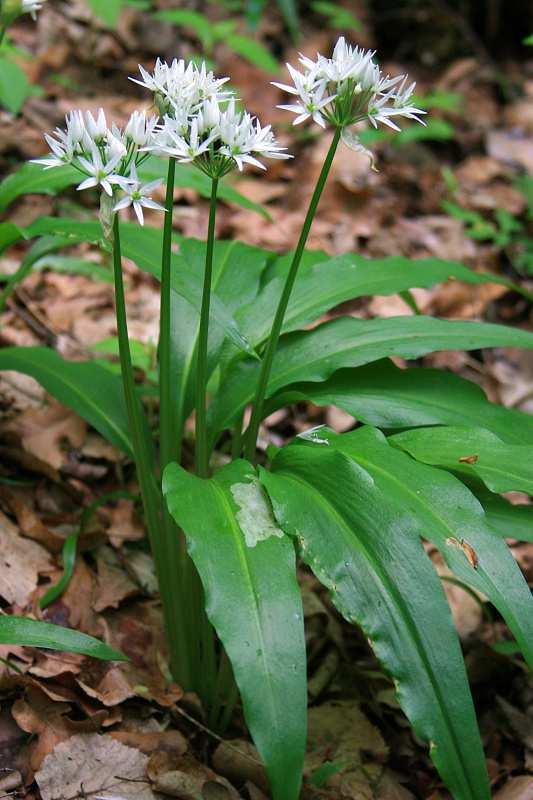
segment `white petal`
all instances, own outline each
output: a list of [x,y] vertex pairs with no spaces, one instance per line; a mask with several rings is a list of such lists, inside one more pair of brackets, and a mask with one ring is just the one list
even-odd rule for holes
[[140,202],[143,207],[151,209],[165,212],[166,210],[164,206],[154,201],[150,198],[143,198]]
[[89,177],[77,186],[77,191],[82,190],[96,186],[98,182],[96,178],[94,177]]
[[119,201],[113,208],[113,211],[118,211],[122,209],[124,209],[130,206],[132,202],[132,200],[131,196],[127,195]]
[[136,201],[133,203],[133,207],[138,220],[141,225],[144,225],[144,217],[142,207],[140,203]]

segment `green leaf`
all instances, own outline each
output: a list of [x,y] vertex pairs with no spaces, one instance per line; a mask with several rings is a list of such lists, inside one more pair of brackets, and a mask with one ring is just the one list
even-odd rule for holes
[[19,112],[28,96],[31,94],[31,86],[25,72],[15,63],[3,57],[0,57],[0,104],[7,108],[11,113],[16,114]]
[[17,171],[7,176],[0,184],[0,210],[4,210],[15,200],[20,196],[26,194],[54,194],[79,181],[79,173],[72,167],[60,167],[47,170],[38,164],[25,163]]
[[357,368],[339,370],[325,381],[301,383],[291,386],[274,396],[265,408],[265,416],[282,407],[309,399],[318,406],[335,405],[355,417],[361,422],[385,429],[417,427],[439,425],[457,425],[482,426],[509,443],[523,444],[527,442],[533,444],[533,416],[514,409],[506,408],[488,401],[481,387],[454,374],[443,370],[423,368],[400,369],[387,359]]
[[113,276],[110,269],[92,261],[70,256],[53,255],[51,254],[40,257],[33,265],[33,270],[42,270],[47,269],[55,272],[71,274],[82,275],[96,281],[100,281],[108,283],[113,283]]
[[533,542],[533,505],[519,504],[513,504],[496,494],[476,491],[476,495],[483,507],[491,529],[499,536],[503,538],[512,538],[522,541]]
[[274,459],[271,472],[261,471],[261,478],[272,500],[275,515],[281,527],[299,541],[302,557],[329,591],[336,606],[346,619],[361,625],[378,657],[395,681],[398,700],[418,735],[430,743],[431,757],[452,794],[458,800],[488,800],[490,795],[482,748],[458,639],[439,579],[417,535],[412,533],[408,514],[393,505],[368,472],[342,453],[329,448],[326,443],[312,446],[290,446],[282,449]]
[[204,50],[209,51],[212,47],[214,43],[214,35],[213,26],[209,19],[200,13],[190,9],[168,9],[156,12],[153,17],[171,23],[177,26],[183,26],[191,29],[195,32],[202,44]]
[[121,12],[124,6],[124,0],[88,0],[89,5],[93,13],[103,21],[108,27],[113,28],[116,26]]
[[[422,316],[366,320],[347,317],[331,320],[312,330],[287,334],[281,338],[275,358],[267,392],[267,398],[283,387],[301,381],[323,381],[342,367],[355,367],[392,355],[408,358],[417,358],[427,353],[440,350],[477,349],[485,347],[512,346],[533,348],[533,334],[522,330],[484,323],[443,320]],[[209,411],[209,425],[214,436],[234,421],[253,397],[259,369],[257,363],[248,358],[233,365],[224,376],[222,386]]]
[[99,640],[78,631],[53,624],[23,617],[2,615],[0,619],[0,644],[13,644],[79,653],[103,660],[129,660],[121,652],[113,649]]
[[52,349],[41,347],[9,347],[0,349],[0,370],[14,370],[29,375],[38,381],[48,393],[54,396],[57,400],[75,411],[109,441],[128,455],[133,454],[128,428],[127,415],[120,378],[95,362],[82,362],[66,361]]
[[406,451],[419,461],[453,470],[462,474],[480,478],[492,492],[522,491],[533,495],[533,464],[531,444],[507,444],[490,431],[480,428],[454,427],[450,426],[430,429],[417,429],[394,435],[389,440],[391,444]]
[[22,230],[16,225],[10,222],[2,222],[0,225],[0,253],[21,239],[24,238]]
[[255,743],[265,763],[275,800],[296,800],[299,794],[305,746],[306,716],[306,662],[301,599],[295,572],[295,555],[293,545],[277,527],[252,466],[245,461],[235,461],[222,469],[210,480],[199,479],[173,463],[165,470],[163,484],[169,510],[177,524],[185,531],[191,556],[201,577],[206,597],[206,611],[220,638],[230,659],[243,701],[246,719]]
[[321,14],[327,17],[328,24],[332,27],[344,30],[359,30],[361,27],[361,23],[349,10],[342,7],[337,3],[329,2],[325,0],[315,0],[311,5],[314,12]]
[[63,573],[57,582],[48,588],[39,601],[39,606],[42,610],[52,603],[59,597],[60,597],[67,588],[71,580],[75,568],[77,551],[78,533],[76,532],[68,535],[64,543],[62,550]]
[[[413,288],[429,288],[438,283],[453,279],[473,284],[495,283],[517,288],[506,279],[489,273],[477,273],[457,262],[432,258],[416,260],[393,256],[382,259],[371,260],[352,254],[347,254],[331,259],[303,265],[295,284],[284,320],[283,331],[288,332],[302,327],[330,309],[346,301],[365,295],[387,295],[397,293]],[[272,309],[277,306],[285,281],[284,273],[268,283],[256,299],[241,308],[235,316],[244,335],[256,345],[268,338],[272,321]]]
[[[139,268],[149,273],[159,280],[161,272],[162,231],[157,228],[130,223],[123,223],[120,228],[122,255],[134,261]],[[101,242],[102,232],[99,223],[91,221],[85,222],[63,218],[45,217],[38,220],[26,229],[27,236],[36,236],[49,234],[70,236],[73,243],[81,241]],[[201,308],[202,296],[202,272],[192,269],[186,258],[181,254],[171,253],[172,265],[171,287],[177,294],[182,296],[199,312]],[[241,350],[250,353],[252,349],[246,339],[242,336],[234,319],[217,295],[213,293],[211,297],[211,313],[214,324],[220,325],[233,343]]]
[[[68,166],[49,169],[45,169],[38,164],[26,163],[0,183],[0,211],[4,209],[22,194],[56,194],[67,187],[80,183],[80,173],[72,167]],[[209,178],[196,168],[185,164],[178,164],[176,168],[175,187],[193,189],[206,198],[210,197],[211,183]],[[254,211],[270,220],[270,215],[264,207],[248,199],[229,184],[222,182],[219,187],[218,194],[221,199]],[[151,157],[139,168],[139,174],[142,179],[148,181],[161,177],[166,177],[167,165],[163,159]]]
[[279,63],[265,47],[260,42],[253,38],[237,34],[232,33],[225,37],[225,44],[236,53],[252,64],[267,72],[275,74],[279,72]]
[[[329,449],[339,450],[363,468],[395,508],[398,516],[411,533],[430,541],[438,547],[451,571],[463,582],[487,596],[505,619],[517,639],[528,662],[533,666],[533,598],[511,552],[503,541],[496,538],[478,500],[457,478],[446,472],[417,462],[404,453],[392,448],[381,432],[373,428],[364,427],[350,433],[339,435],[323,427],[302,435],[298,440],[326,442]],[[476,564],[470,563],[475,554]]]

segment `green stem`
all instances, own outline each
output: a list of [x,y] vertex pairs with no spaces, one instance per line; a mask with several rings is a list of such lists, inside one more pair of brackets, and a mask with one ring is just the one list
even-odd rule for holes
[[156,535],[160,526],[159,504],[158,493],[154,477],[153,464],[146,436],[146,428],[143,421],[143,413],[135,389],[134,376],[129,341],[122,270],[119,225],[119,215],[115,214],[113,225],[113,257],[115,293],[116,317],[122,380],[140,488],[149,532],[151,536]]
[[148,427],[143,417],[142,407],[136,393],[129,341],[121,257],[119,218],[115,213],[113,224],[113,257],[117,329],[122,379],[135,460],[145,515],[164,611],[171,661],[171,669],[176,680],[183,678],[183,685],[190,681],[189,656],[184,626],[180,624],[180,592],[176,590],[176,577],[177,565],[173,555],[178,541],[176,536],[167,537],[167,526],[163,526],[162,503],[161,495],[155,479],[155,473]]
[[205,267],[197,355],[196,396],[196,471],[199,477],[208,477],[208,458],[206,396],[207,384],[207,363],[210,303],[213,261],[214,241],[218,178],[212,178],[210,207],[206,251]]
[[246,433],[245,456],[248,460],[252,461],[255,455],[257,437],[262,416],[265,396],[270,376],[273,361],[287,308],[298,270],[318,204],[328,176],[340,138],[342,129],[337,127],[311,199],[298,242],[278,305],[270,334],[263,357],[254,402],[250,423]]
[[180,437],[176,425],[176,410],[172,406],[171,377],[171,252],[173,203],[175,172],[175,159],[170,157],[168,168],[163,235],[160,292],[159,370],[160,418],[160,465],[162,474],[166,465],[172,461],[179,461],[181,445]]
[[3,42],[7,28],[6,26],[0,26],[0,47],[3,43]]

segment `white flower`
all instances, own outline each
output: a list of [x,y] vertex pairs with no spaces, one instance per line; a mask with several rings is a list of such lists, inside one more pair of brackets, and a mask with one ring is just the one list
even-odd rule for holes
[[174,116],[175,114],[182,115],[184,110],[189,114],[195,114],[203,102],[211,98],[218,100],[228,99],[232,93],[221,88],[229,79],[228,77],[216,78],[212,71],[208,71],[204,62],[199,67],[193,62],[186,63],[183,59],[174,59],[170,65],[157,59],[152,75],[139,64],[142,80],[132,78],[130,79],[153,92],[156,96],[156,102],[162,112]]
[[312,62],[306,74],[294,69],[290,64],[286,65],[293,80],[294,86],[273,82],[275,86],[291,94],[296,95],[301,99],[299,103],[278,106],[282,109],[290,111],[298,115],[292,124],[297,125],[311,117],[320,127],[325,127],[326,122],[320,111],[334,100],[335,95],[326,95],[327,82],[325,78],[317,79],[316,65]]
[[131,116],[124,130],[124,137],[127,142],[131,142],[138,147],[143,147],[151,141],[155,129],[159,119],[154,115],[147,117],[145,111],[134,111]]
[[217,136],[217,131],[213,131],[204,140],[199,132],[198,118],[194,117],[185,133],[181,124],[167,116],[159,131],[155,133],[152,143],[143,149],[175,158],[182,163],[191,162],[208,151],[211,144]]
[[100,185],[105,192],[111,197],[113,193],[112,184],[124,187],[129,181],[129,179],[114,173],[114,171],[122,157],[118,154],[104,164],[98,148],[94,147],[91,153],[91,161],[84,157],[79,157],[79,163],[83,170],[89,177],[80,183],[76,189],[81,190],[93,187]]
[[281,147],[274,138],[270,126],[262,127],[257,119],[252,118],[250,114],[236,111],[233,99],[225,111],[221,113],[218,129],[221,143],[219,150],[221,154],[233,160],[241,172],[245,162],[263,169],[267,168],[251,154],[255,152],[262,156],[280,159],[290,158],[290,155],[282,152],[285,148]]
[[220,102],[215,97],[211,97],[204,102],[197,114],[198,126],[199,133],[204,133],[212,130],[219,125],[221,112],[220,109]]
[[21,5],[21,13],[29,13],[35,21],[36,18],[36,12],[41,10],[42,6],[46,0],[22,0]]
[[95,119],[90,111],[85,111],[85,125],[88,136],[97,144],[104,140],[108,131],[107,123],[104,111],[101,107]]
[[132,165],[127,185],[122,186],[125,192],[125,196],[113,207],[113,211],[118,211],[132,205],[140,225],[144,225],[144,219],[143,208],[165,211],[165,207],[150,198],[150,193],[163,182],[160,178],[144,185],[139,181],[135,165]]
[[299,59],[303,71],[299,71],[287,64],[294,86],[275,83],[278,88],[298,97],[298,102],[278,106],[297,115],[293,124],[298,124],[311,117],[320,126],[325,127],[326,122],[342,130],[344,143],[358,150],[364,149],[355,135],[347,130],[348,127],[368,119],[375,128],[379,122],[395,130],[401,130],[393,118],[401,117],[423,123],[419,116],[426,112],[414,106],[412,100],[415,84],[407,85],[407,76],[401,75],[392,77],[383,74],[373,59],[375,52],[347,44],[344,37],[339,37],[330,59],[318,54],[315,61],[302,55]]

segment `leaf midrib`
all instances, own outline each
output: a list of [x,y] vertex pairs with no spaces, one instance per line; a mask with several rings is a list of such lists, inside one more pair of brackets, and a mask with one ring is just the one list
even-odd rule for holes
[[[410,614],[405,612],[406,607],[403,598],[378,561],[378,573],[383,584],[389,587],[390,594],[403,612],[404,619],[413,639],[421,661],[425,667],[434,693],[438,701],[438,705],[441,709],[441,714],[445,722],[449,737],[452,741],[456,756],[463,769],[463,775],[472,798],[476,798],[476,794],[471,791],[471,787],[468,770],[464,764],[461,745],[455,733],[455,728],[450,723],[446,702],[440,690],[438,680],[435,675],[432,667],[426,656],[424,647],[418,633],[416,625],[410,623]],[[330,510],[333,518],[339,520],[344,539],[349,547],[353,546],[350,539],[355,537],[364,551],[369,563],[374,564],[375,560],[371,558],[366,543],[353,534],[349,525],[341,514],[324,495],[317,490],[314,486],[303,479],[285,471],[287,478],[301,484],[316,495],[326,510]],[[358,588],[353,579],[350,570],[347,570],[354,589],[357,593]],[[339,596],[337,591],[331,590],[333,595]],[[278,474],[284,471],[279,469]]]
[[249,566],[242,547],[243,534],[235,519],[235,514],[224,489],[213,481],[212,486],[216,494],[218,494],[226,517],[230,523],[230,528],[234,539],[239,560],[242,566],[242,570],[249,592],[253,599],[254,618],[261,647],[261,658],[264,673],[267,677],[268,694],[271,713],[270,718],[274,720],[276,730],[280,730],[281,725],[276,706],[275,697],[272,686],[271,674],[266,657],[267,649],[262,630],[259,608],[259,600],[250,571]]

